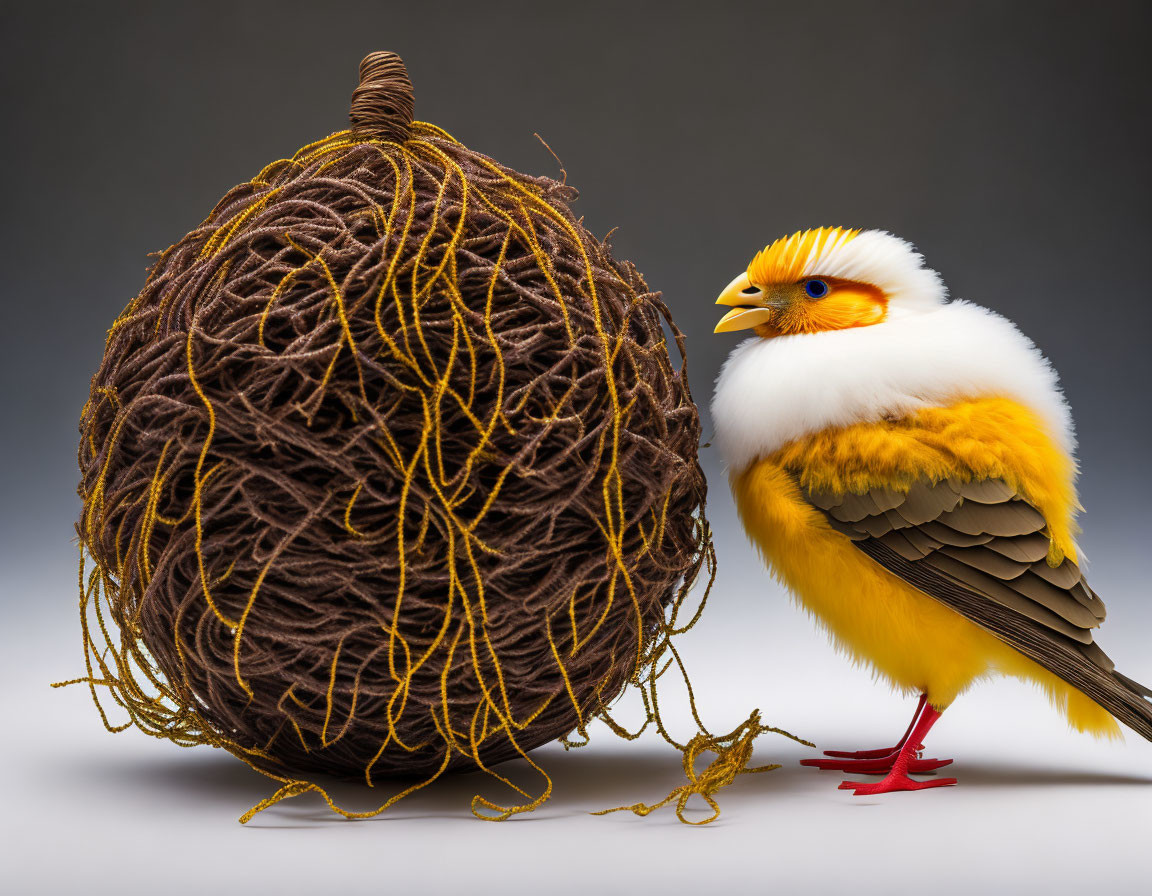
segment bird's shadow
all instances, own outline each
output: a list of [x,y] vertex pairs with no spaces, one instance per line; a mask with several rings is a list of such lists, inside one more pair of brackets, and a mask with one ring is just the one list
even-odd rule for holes
[[1077,769],[1066,769],[1025,766],[1018,764],[1001,764],[985,761],[974,761],[942,768],[939,773],[953,775],[965,786],[981,788],[1087,786],[1139,786],[1152,787],[1152,777]]
[[[61,784],[108,789],[111,796],[178,805],[209,804],[238,814],[274,793],[280,784],[258,773],[222,750],[200,748],[190,751],[165,750],[143,761],[137,752],[131,761],[116,758],[115,752],[85,755],[70,763]],[[516,821],[583,814],[638,801],[654,803],[685,782],[679,754],[668,746],[641,744],[562,751],[555,743],[533,753],[534,760],[549,772],[553,788],[551,798],[536,812],[512,817]],[[773,799],[828,795],[845,774],[800,767],[797,760],[817,754],[797,744],[764,745],[752,763],[779,762],[783,767],[768,773],[744,776],[717,796],[726,811],[720,822],[737,817],[741,808]],[[1085,786],[1152,786],[1152,777],[978,760],[950,765],[943,773],[956,776],[964,788],[988,789]],[[477,794],[503,806],[524,802],[510,788],[482,772],[447,774],[395,804],[379,819],[471,819],[469,808]],[[311,827],[345,822],[313,794],[279,802],[250,821],[249,828]],[[402,780],[382,780],[373,788],[340,780],[318,781],[337,804],[350,811],[369,811],[413,782]],[[524,760],[499,764],[495,770],[532,795],[541,794],[546,782]],[[693,798],[688,816],[700,820],[710,813],[698,796]],[[675,812],[670,809],[649,817],[649,823],[676,824]],[[845,794],[846,806],[858,802]]]

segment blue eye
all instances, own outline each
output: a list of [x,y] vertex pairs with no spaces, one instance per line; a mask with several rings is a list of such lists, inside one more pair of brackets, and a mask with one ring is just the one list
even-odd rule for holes
[[829,291],[828,285],[825,281],[818,279],[810,279],[805,282],[804,286],[806,294],[811,298],[818,299],[825,297]]

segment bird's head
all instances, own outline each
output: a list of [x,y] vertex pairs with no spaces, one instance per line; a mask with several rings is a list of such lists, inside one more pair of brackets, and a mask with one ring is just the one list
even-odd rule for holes
[[731,308],[714,328],[717,333],[751,329],[764,338],[877,325],[892,317],[937,308],[947,296],[938,273],[923,266],[922,258],[910,244],[883,231],[817,228],[778,239],[757,254],[746,269],[725,288],[716,302]]

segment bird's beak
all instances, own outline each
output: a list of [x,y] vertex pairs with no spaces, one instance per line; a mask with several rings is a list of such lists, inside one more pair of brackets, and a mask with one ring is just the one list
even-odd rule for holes
[[753,286],[746,273],[742,273],[731,281],[715,302],[719,305],[731,306],[732,310],[728,311],[715,326],[714,333],[732,332],[750,328],[766,323],[771,319],[775,303],[770,302],[763,291]]

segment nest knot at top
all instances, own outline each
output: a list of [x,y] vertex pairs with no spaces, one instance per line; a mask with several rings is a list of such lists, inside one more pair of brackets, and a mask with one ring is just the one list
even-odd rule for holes
[[414,116],[414,92],[405,64],[397,54],[387,51],[378,51],[365,56],[360,66],[360,82],[352,96],[350,111],[351,125],[356,132],[383,140],[403,142],[409,138]]

